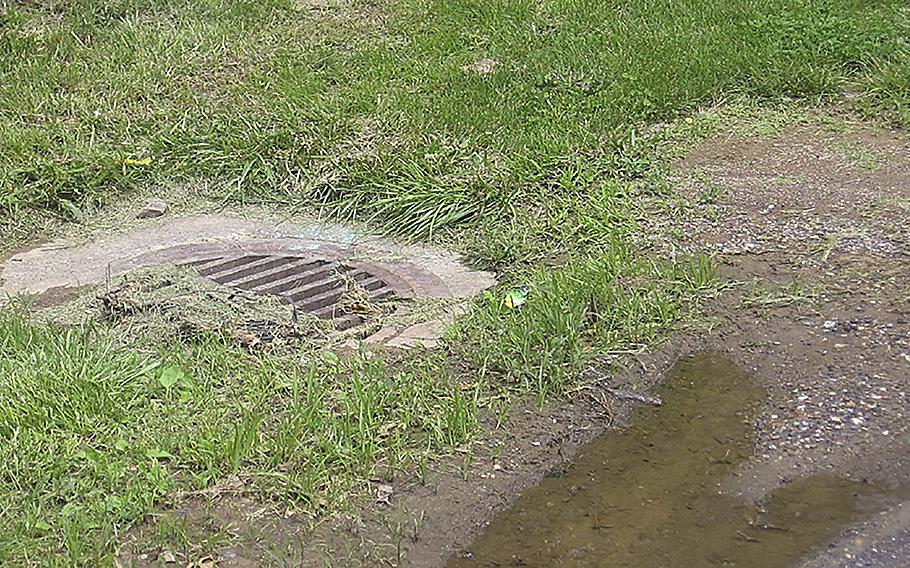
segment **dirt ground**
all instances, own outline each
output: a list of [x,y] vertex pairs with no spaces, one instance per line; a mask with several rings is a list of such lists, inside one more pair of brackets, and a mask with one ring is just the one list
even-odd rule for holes
[[[721,351],[749,371],[768,396],[755,415],[755,456],[720,489],[756,500],[779,486],[812,474],[826,473],[884,485],[893,491],[892,505],[878,516],[843,531],[842,537],[806,561],[806,566],[907,566],[910,562],[910,432],[907,417],[910,399],[910,136],[859,125],[837,132],[821,122],[792,128],[771,136],[721,135],[705,143],[675,165],[677,181],[696,205],[664,218],[667,232],[678,237],[663,244],[669,252],[692,248],[714,253],[729,287],[709,307],[700,332],[680,336],[658,351],[631,362],[612,386],[645,393],[681,355],[708,349]],[[541,410],[532,405],[516,409],[503,429],[489,422],[490,436],[472,456],[458,456],[427,474],[423,481],[409,475],[373,484],[376,499],[314,527],[309,520],[289,516],[230,492],[186,498],[175,514],[208,531],[229,534],[229,544],[199,543],[198,554],[211,554],[220,566],[442,566],[451,555],[463,554],[480,531],[527,488],[560,468],[581,446],[610,427],[620,427],[629,405],[596,388],[585,388],[570,401]],[[142,565],[155,561],[155,553],[142,556],[127,543],[122,561]]]
[[811,474],[826,473],[883,484],[896,492],[891,509],[846,533],[807,566],[906,566],[910,559],[907,489],[910,478],[910,439],[907,419],[910,385],[910,142],[906,134],[861,127],[839,134],[817,125],[790,129],[777,136],[762,139],[724,138],[704,145],[683,162],[682,167],[702,172],[702,181],[722,188],[716,211],[683,225],[694,241],[718,254],[723,274],[736,284],[713,311],[716,326],[708,342],[745,366],[769,394],[755,424],[757,439],[754,459],[723,489],[755,498],[780,485]]

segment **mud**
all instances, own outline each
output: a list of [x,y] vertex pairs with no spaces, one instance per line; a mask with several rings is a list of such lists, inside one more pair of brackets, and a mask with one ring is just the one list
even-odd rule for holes
[[466,553],[446,564],[451,568],[498,566],[678,566],[684,557],[686,566],[728,566],[766,568],[787,566],[863,512],[874,508],[877,489],[864,483],[817,475],[776,490],[758,504],[719,492],[718,485],[751,454],[753,432],[749,413],[764,394],[731,362],[713,353],[683,359],[674,366],[667,381],[657,389],[664,402],[663,406],[637,408],[624,432],[608,432],[583,448],[569,467],[525,493],[511,509],[500,515]]
[[[882,130],[848,121],[846,132],[834,132],[821,124],[808,124],[768,137],[721,136],[704,144],[678,166],[684,188],[687,174],[700,173],[700,181],[687,188],[691,199],[705,190],[706,183],[722,189],[715,204],[699,206],[693,215],[671,221],[686,236],[681,245],[714,253],[731,288],[710,309],[712,332],[705,344],[727,354],[751,371],[769,394],[755,420],[756,454],[721,485],[724,492],[756,499],[791,481],[825,473],[858,480],[873,480],[892,488],[907,484],[910,474],[910,439],[907,416],[910,405],[910,235],[910,141],[904,132]],[[910,564],[905,495],[897,493],[888,510],[849,529],[806,565],[814,566],[901,566]],[[893,559],[873,550],[894,550]]]
[[[645,389],[660,382],[677,357],[704,350],[715,350],[747,370],[765,394],[753,413],[753,454],[731,469],[718,488],[726,497],[759,504],[808,479],[838,479],[846,488],[873,485],[888,496],[886,510],[818,537],[818,548],[791,562],[814,566],[853,566],[856,558],[868,559],[864,566],[904,566],[910,564],[906,494],[898,489],[910,484],[910,288],[910,214],[910,145],[906,133],[881,130],[847,120],[846,132],[829,130],[826,120],[795,127],[770,136],[742,136],[727,131],[704,143],[675,167],[678,183],[689,205],[654,221],[662,227],[655,254],[675,254],[682,250],[713,253],[728,289],[708,307],[703,323],[659,351],[632,362],[615,380],[624,388]],[[502,434],[493,432],[487,455],[478,455],[466,481],[455,473],[439,472],[430,491],[399,480],[390,510],[355,513],[343,522],[349,532],[344,539],[319,533],[335,551],[341,542],[368,539],[377,551],[396,542],[387,520],[424,518],[419,537],[401,542],[390,562],[403,566],[440,566],[464,553],[497,513],[507,509],[545,474],[555,470],[607,426],[623,426],[624,406],[589,390],[573,401],[550,407],[547,414],[517,413]],[[707,183],[718,196],[710,203],[701,202]],[[363,546],[344,548],[357,559],[366,559]],[[876,156],[876,162],[855,159],[857,154]],[[827,527],[849,520],[842,516]]]

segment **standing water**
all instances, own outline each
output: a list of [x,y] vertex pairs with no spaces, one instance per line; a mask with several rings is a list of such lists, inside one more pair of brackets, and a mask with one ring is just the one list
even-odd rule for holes
[[538,567],[561,566],[622,567],[711,567],[768,568],[789,566],[858,516],[862,498],[873,492],[870,486],[831,477],[817,476],[780,488],[759,505],[717,492],[718,484],[751,455],[752,435],[749,412],[763,394],[736,365],[715,354],[704,354],[680,361],[660,389],[663,407],[639,407],[633,412],[628,429],[608,432],[584,448],[564,473],[544,479],[495,520],[464,556],[450,560],[450,568],[523,566]]

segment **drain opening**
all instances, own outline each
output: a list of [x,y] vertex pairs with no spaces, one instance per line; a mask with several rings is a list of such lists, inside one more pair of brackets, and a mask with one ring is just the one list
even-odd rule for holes
[[194,268],[201,275],[219,284],[258,294],[267,294],[277,296],[300,312],[310,313],[321,319],[333,319],[336,327],[343,330],[357,325],[365,321],[363,315],[346,313],[339,303],[346,288],[346,280],[353,280],[367,292],[367,297],[372,301],[395,297],[397,290],[382,275],[378,274],[379,270],[364,264],[354,265],[331,260],[284,255],[247,254],[238,256],[218,256],[194,260],[180,265]]

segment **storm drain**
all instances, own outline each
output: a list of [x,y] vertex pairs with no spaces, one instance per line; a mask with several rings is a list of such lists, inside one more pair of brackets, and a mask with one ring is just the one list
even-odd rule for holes
[[371,301],[395,297],[402,291],[391,282],[390,275],[383,270],[365,263],[344,263],[333,260],[287,255],[244,254],[237,256],[224,255],[190,261],[180,265],[194,268],[201,275],[219,284],[258,294],[265,294],[277,296],[300,312],[310,313],[321,319],[333,319],[337,328],[346,329],[364,322],[363,316],[355,313],[346,313],[340,302],[350,281],[356,282]]

